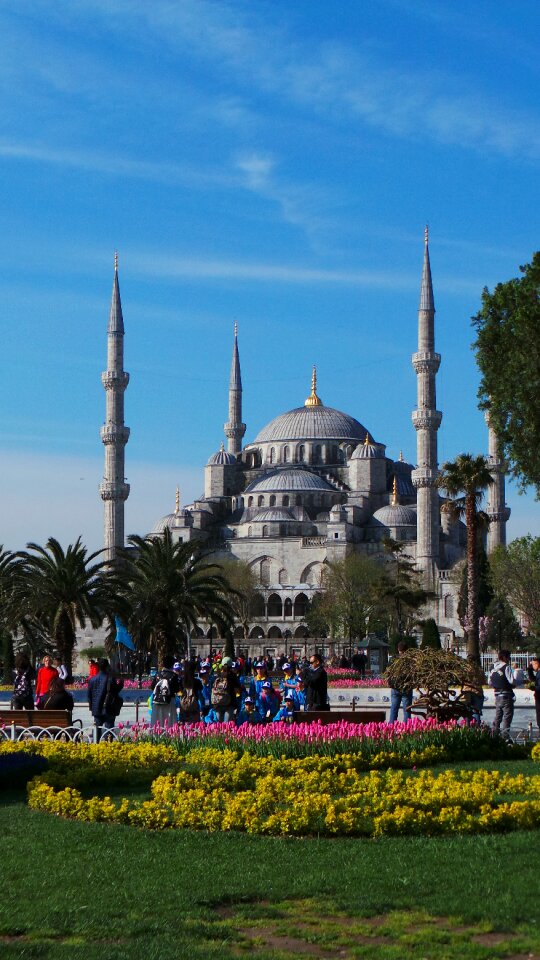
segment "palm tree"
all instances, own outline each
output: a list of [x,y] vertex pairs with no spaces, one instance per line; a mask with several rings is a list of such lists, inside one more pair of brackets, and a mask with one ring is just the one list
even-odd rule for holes
[[15,586],[17,581],[18,565],[14,554],[0,545],[0,635],[1,653],[3,664],[4,680],[8,683],[11,679],[11,671],[13,667],[14,652],[13,647],[13,637],[17,629],[17,618],[14,601]]
[[484,456],[473,456],[469,454],[460,454],[455,460],[443,464],[437,483],[453,500],[445,507],[455,519],[464,517],[467,530],[467,656],[472,661],[480,665],[480,652],[478,618],[478,534],[481,517],[479,509],[484,493],[493,481],[488,462]]
[[118,610],[119,580],[109,569],[105,561],[94,562],[104,551],[97,551],[88,555],[80,537],[65,550],[54,537],[47,539],[45,547],[32,543],[27,544],[27,550],[16,554],[20,561],[19,575],[15,593],[15,599],[20,621],[25,621],[30,630],[36,629],[49,637],[70,673],[76,637],[77,625],[83,628],[87,622],[96,629],[107,618],[112,618]]
[[208,561],[199,545],[192,543],[173,542],[170,530],[166,529],[162,535],[149,537],[131,536],[128,541],[134,553],[125,551],[123,573],[126,583],[126,595],[131,608],[129,619],[130,631],[139,648],[154,647],[161,665],[164,655],[176,652],[184,646],[186,632],[195,627],[199,619],[207,618],[225,630],[233,624],[234,614],[230,601],[231,589],[219,565]]

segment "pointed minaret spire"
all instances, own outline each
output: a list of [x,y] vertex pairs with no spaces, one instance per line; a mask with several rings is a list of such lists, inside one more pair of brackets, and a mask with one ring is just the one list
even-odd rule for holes
[[114,277],[108,327],[108,352],[107,369],[102,375],[102,381],[106,394],[106,416],[105,423],[101,430],[101,438],[105,448],[105,463],[104,478],[100,488],[100,494],[104,504],[104,543],[105,557],[109,562],[115,559],[119,550],[124,547],[124,504],[129,494],[129,486],[125,481],[125,446],[129,437],[129,430],[124,423],[124,393],[129,381],[129,375],[124,370],[124,328],[118,277],[118,257],[115,252],[114,261]]
[[398,491],[397,482],[397,477],[398,476],[394,475],[393,484],[392,496],[390,502],[393,507],[399,505]]
[[178,486],[176,489],[175,510],[175,514],[178,515],[180,511],[180,490]]
[[237,456],[241,453],[242,441],[247,426],[242,421],[242,387],[240,363],[238,347],[238,325],[235,320],[234,327],[234,338],[229,388],[229,420],[224,425],[224,431],[228,441],[228,452]]
[[493,480],[488,489],[488,500],[486,512],[489,522],[487,538],[487,551],[489,556],[498,546],[506,546],[506,525],[511,513],[505,502],[505,479],[506,465],[500,454],[498,437],[490,421],[489,409],[485,414],[485,420],[488,427],[489,459],[489,467]]
[[441,357],[435,350],[434,323],[435,311],[429,254],[429,233],[426,225],[424,256],[418,317],[418,352],[413,354],[412,361],[417,377],[417,408],[411,417],[417,433],[417,467],[412,474],[412,480],[417,492],[417,541],[416,564],[423,572],[426,585],[433,584],[439,557],[439,501],[436,481],[438,473],[437,433],[443,415],[436,409],[436,374],[439,368]]

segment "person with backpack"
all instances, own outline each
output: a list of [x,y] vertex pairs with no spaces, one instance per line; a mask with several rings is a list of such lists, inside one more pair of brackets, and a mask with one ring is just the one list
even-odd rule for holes
[[238,698],[241,696],[241,686],[237,676],[230,669],[232,662],[231,658],[224,657],[218,667],[218,671],[212,687],[211,698],[212,710],[217,716],[219,722],[228,722],[234,719],[236,711]]
[[185,723],[192,723],[199,722],[201,718],[200,703],[200,699],[202,691],[202,685],[201,681],[195,674],[194,664],[189,661],[185,661],[183,668],[182,681],[179,704],[180,708],[180,722]]
[[281,696],[274,688],[270,680],[263,681],[261,692],[256,702],[258,709],[262,716],[268,720],[272,720],[280,708]]
[[12,709],[27,709],[32,710],[34,706],[33,682],[35,678],[35,672],[26,653],[20,651],[15,658],[14,686],[11,703]]
[[510,651],[501,649],[498,653],[498,659],[494,664],[489,679],[490,686],[495,690],[495,716],[493,726],[493,732],[500,732],[504,738],[509,739],[510,735],[510,728],[513,717],[515,696],[514,692],[515,680],[513,671],[510,665]]
[[96,739],[98,743],[101,738],[102,730],[112,729],[123,704],[122,698],[118,695],[123,687],[123,681],[111,672],[109,662],[105,657],[98,660],[99,672],[88,681],[88,704],[96,725]]
[[199,677],[200,683],[199,698],[199,702],[201,717],[204,719],[211,710],[211,697],[213,681],[211,666],[209,663],[202,663],[199,668]]
[[152,682],[152,725],[158,724],[162,727],[175,725],[177,721],[176,696],[180,689],[180,680],[174,669],[175,657],[171,655],[164,655],[162,668],[156,675]]

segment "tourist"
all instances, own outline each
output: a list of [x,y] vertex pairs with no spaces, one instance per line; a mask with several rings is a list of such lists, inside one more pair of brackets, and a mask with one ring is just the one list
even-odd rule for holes
[[540,658],[538,654],[535,654],[531,659],[528,668],[528,677],[531,683],[534,684],[534,692],[536,716],[537,725],[540,731]]
[[293,693],[295,704],[295,710],[300,711],[306,711],[306,696],[305,685],[303,679],[297,677],[295,689]]
[[493,726],[495,732],[500,732],[503,737],[510,738],[510,727],[513,719],[515,695],[513,691],[514,685],[514,674],[510,664],[510,650],[501,650],[490,674],[489,682],[495,693],[495,716]]
[[512,667],[514,678],[514,687],[516,688],[523,687],[527,680],[527,675],[524,669],[520,668],[517,662],[512,663]]
[[20,651],[15,658],[14,686],[11,703],[12,709],[27,709],[32,710],[34,706],[34,697],[32,684],[35,678],[35,672],[26,653]]
[[268,678],[268,673],[266,665],[263,660],[255,663],[254,669],[255,673],[254,677],[250,680],[249,689],[249,695],[256,703],[261,693],[263,684]]
[[[400,706],[403,710],[403,718],[405,723],[411,719],[411,709],[413,697],[413,689],[407,689],[399,690],[391,688],[391,704],[389,722],[392,723],[397,722]],[[408,647],[406,641],[400,641],[397,646],[397,657],[401,656],[407,651]]]
[[244,699],[244,703],[236,718],[236,723],[238,727],[244,724],[255,725],[264,723],[264,719],[252,698],[248,696]]
[[296,688],[296,677],[294,668],[290,662],[285,662],[282,667],[283,673],[283,677],[280,681],[279,687],[282,693],[290,692]]
[[43,666],[38,670],[37,677],[35,694],[37,699],[48,691],[52,679],[59,676],[56,669],[52,664],[52,657],[46,654],[43,658]]
[[199,669],[199,679],[201,684],[199,692],[199,699],[200,711],[202,718],[205,718],[211,708],[211,695],[213,678],[210,664],[202,663]]
[[88,681],[88,702],[90,711],[94,719],[96,727],[96,737],[97,743],[101,738],[102,729],[108,730],[113,727],[122,704],[119,693],[123,686],[123,681],[113,675],[110,669],[109,661],[105,658],[101,658],[98,662],[99,672]]
[[192,723],[199,722],[201,717],[200,697],[202,690],[202,685],[201,681],[195,674],[194,665],[190,662],[186,661],[183,668],[183,676],[179,702],[180,712],[180,722],[185,723]]
[[309,711],[329,711],[330,707],[328,702],[327,685],[327,673],[322,663],[321,657],[318,653],[314,653],[309,660],[309,667],[305,672],[303,677],[306,690],[306,709]]
[[212,687],[211,698],[212,707],[217,716],[219,722],[227,722],[234,719],[237,706],[237,700],[240,701],[242,690],[238,677],[234,674],[230,668],[232,664],[232,659],[228,657],[224,657],[218,667],[218,671]]
[[66,690],[64,680],[58,676],[52,679],[47,693],[40,696],[37,705],[38,709],[43,710],[66,710],[72,713],[74,706],[74,699],[70,692]]
[[98,661],[92,658],[89,661],[89,669],[88,678],[89,680],[93,677],[97,675],[99,671]]
[[366,665],[366,657],[364,652],[358,646],[351,660],[352,667],[356,672],[360,673],[361,678],[364,679],[365,677]]
[[280,706],[280,694],[274,689],[271,680],[264,680],[260,694],[256,702],[258,709],[262,716],[269,720],[273,718],[278,711]]
[[294,721],[294,713],[295,709],[294,696],[292,692],[286,692],[283,703],[273,718],[273,722],[277,722],[281,721],[291,723]]
[[60,679],[66,682],[68,679],[68,671],[61,657],[56,657],[54,661],[54,665]]
[[178,673],[174,671],[175,658],[171,655],[166,654],[163,658],[162,668],[156,675],[152,682],[153,695],[152,700],[152,724],[158,724],[163,727],[176,725],[177,718],[176,696],[180,689],[180,681]]

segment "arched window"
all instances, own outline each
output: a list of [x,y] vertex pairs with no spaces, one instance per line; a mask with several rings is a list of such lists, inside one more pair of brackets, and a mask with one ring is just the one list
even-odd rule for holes
[[282,537],[286,536],[286,527],[283,523],[279,525],[279,536]]
[[314,449],[314,456],[315,462],[320,462],[321,458],[321,445],[317,444]]
[[290,598],[286,598],[284,604],[284,613],[285,617],[292,617],[292,601]]
[[295,502],[296,506],[301,506],[302,504],[302,498],[300,494],[297,494],[295,498]]
[[288,507],[290,502],[290,499],[288,495],[284,495],[283,497],[283,501],[282,502],[284,507]]
[[269,534],[269,529],[267,525],[264,525],[262,529],[262,535],[263,537],[267,537]]
[[270,498],[269,503],[271,507],[276,505],[276,497],[275,495],[271,495]]
[[248,501],[248,508],[252,506],[253,504],[253,496],[249,496]]
[[258,505],[259,507],[264,505],[264,496],[260,495],[258,498]]
[[268,599],[267,606],[268,617],[282,617],[282,602],[280,596],[277,594],[271,594]]
[[265,617],[266,614],[265,609],[265,604],[263,596],[256,592],[251,603],[251,615],[254,617]]
[[288,462],[290,458],[290,450],[288,446],[283,447],[283,462]]
[[294,605],[294,614],[295,618],[304,618],[306,615],[308,604],[308,599],[305,594],[301,593],[295,598]]
[[275,462],[275,448],[271,447],[269,453],[269,461],[271,464]]
[[300,445],[298,449],[298,460],[300,461],[304,461],[305,457],[305,447],[304,445]]
[[444,616],[449,618],[454,616],[454,601],[453,596],[449,594],[444,597]]
[[[267,559],[263,559],[260,564],[260,580],[263,585],[268,585],[270,581],[270,561]],[[264,534],[264,527],[263,529],[263,536]]]

